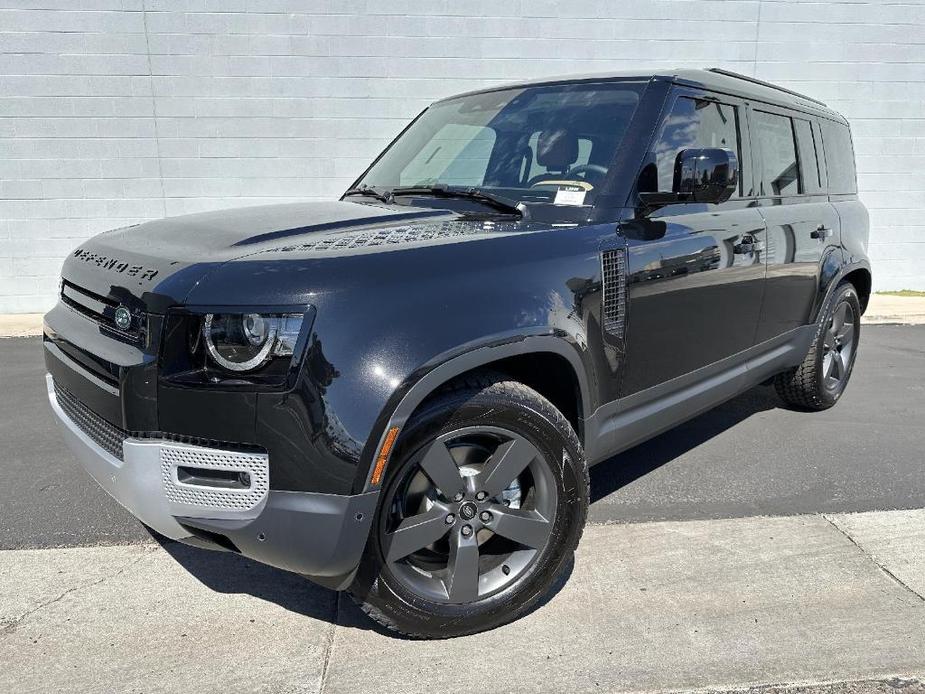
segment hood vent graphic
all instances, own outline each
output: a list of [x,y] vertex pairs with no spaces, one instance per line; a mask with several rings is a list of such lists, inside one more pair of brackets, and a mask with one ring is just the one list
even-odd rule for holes
[[480,235],[511,231],[523,226],[514,223],[494,222],[484,222],[480,223],[457,221],[446,221],[437,223],[422,223],[411,225],[365,231],[356,233],[331,235],[313,242],[279,247],[265,251],[270,253],[287,252],[332,252],[383,246],[391,246],[466,236]]

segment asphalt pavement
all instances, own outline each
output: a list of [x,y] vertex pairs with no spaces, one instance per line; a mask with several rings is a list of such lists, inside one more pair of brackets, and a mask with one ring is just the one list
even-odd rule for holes
[[[591,524],[852,512],[925,507],[925,414],[925,326],[866,326],[862,328],[861,346],[852,381],[838,406],[821,414],[783,410],[772,389],[760,387],[592,469]],[[40,338],[0,338],[0,465],[5,483],[0,486],[0,549],[134,543],[150,540],[144,528],[96,486],[72,459],[54,428],[45,392]]]
[[78,468],[57,436],[45,398],[40,340],[33,338],[0,339],[0,465],[0,659],[0,692],[204,692],[255,691],[318,694],[378,692],[608,692],[751,691],[762,694],[925,694],[925,419],[925,327],[865,326],[854,378],[838,407],[820,414],[797,413],[780,408],[772,389],[758,388],[593,469],[591,520],[565,580],[529,616],[487,633],[448,641],[410,642],[376,628],[346,596],[233,554],[201,550],[176,543],[159,544]]

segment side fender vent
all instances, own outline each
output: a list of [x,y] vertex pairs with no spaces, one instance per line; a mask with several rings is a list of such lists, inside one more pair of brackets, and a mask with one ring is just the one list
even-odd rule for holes
[[622,338],[624,334],[626,311],[626,287],[625,254],[622,249],[603,251],[602,258],[602,276],[603,288],[602,311],[602,321],[605,332],[613,336]]

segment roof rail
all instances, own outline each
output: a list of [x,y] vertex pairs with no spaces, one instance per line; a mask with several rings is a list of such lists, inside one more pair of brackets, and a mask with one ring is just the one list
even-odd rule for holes
[[707,71],[714,73],[739,79],[787,93],[810,101],[828,108],[827,104],[819,100],[798,92],[749,76],[719,68],[707,68]]

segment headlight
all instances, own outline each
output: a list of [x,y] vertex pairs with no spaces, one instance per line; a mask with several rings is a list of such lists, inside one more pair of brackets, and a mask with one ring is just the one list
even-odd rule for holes
[[202,326],[202,334],[209,356],[222,368],[236,372],[253,371],[275,357],[292,356],[302,325],[303,314],[270,314],[249,313],[245,314],[205,314]]

